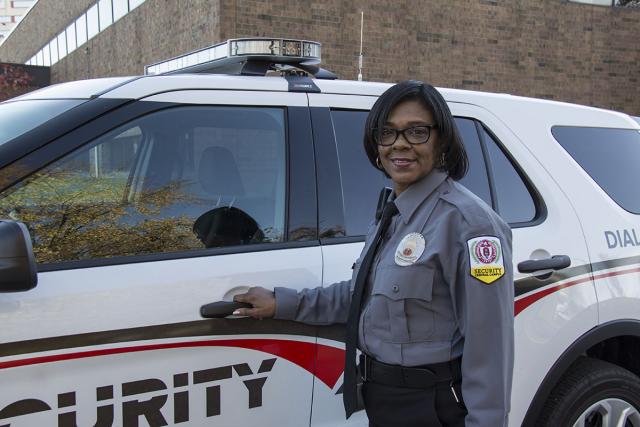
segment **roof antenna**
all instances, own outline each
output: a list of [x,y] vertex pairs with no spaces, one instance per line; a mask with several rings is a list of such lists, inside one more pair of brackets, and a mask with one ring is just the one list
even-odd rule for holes
[[363,55],[362,51],[363,47],[363,21],[364,13],[365,12],[361,11],[361,25],[360,44],[359,65],[358,81],[362,81],[363,75],[362,77],[363,59]]

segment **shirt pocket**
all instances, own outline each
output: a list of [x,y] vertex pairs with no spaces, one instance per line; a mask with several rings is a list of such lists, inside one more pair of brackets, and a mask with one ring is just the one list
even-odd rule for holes
[[391,343],[407,343],[428,341],[434,333],[434,313],[432,307],[433,285],[434,271],[426,265],[398,266],[394,265],[383,267],[376,275],[372,297],[372,318],[386,321],[386,328],[390,333]]

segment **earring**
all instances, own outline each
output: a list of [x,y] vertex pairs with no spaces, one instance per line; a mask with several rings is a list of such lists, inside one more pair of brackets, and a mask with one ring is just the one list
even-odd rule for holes
[[377,169],[383,170],[383,167],[380,160],[379,156],[377,156],[376,159],[376,166],[379,168]]
[[446,165],[446,156],[444,152],[443,152],[440,157],[440,165],[441,167],[445,167]]

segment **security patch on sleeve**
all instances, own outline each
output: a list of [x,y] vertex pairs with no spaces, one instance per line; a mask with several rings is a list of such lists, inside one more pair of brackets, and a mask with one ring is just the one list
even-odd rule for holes
[[469,250],[470,264],[470,274],[477,279],[486,284],[490,284],[502,277],[505,273],[504,264],[500,239],[494,236],[482,236],[469,239],[467,242]]

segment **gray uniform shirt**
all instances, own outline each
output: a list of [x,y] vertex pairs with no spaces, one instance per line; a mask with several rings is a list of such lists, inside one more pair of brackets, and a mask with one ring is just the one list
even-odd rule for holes
[[[394,199],[400,213],[394,218],[373,262],[367,281],[368,297],[361,313],[359,335],[359,349],[380,361],[396,365],[413,366],[444,362],[462,355],[462,393],[468,412],[465,422],[466,427],[507,426],[510,401],[513,361],[514,294],[510,228],[494,211],[475,195],[442,172],[435,170],[411,186]],[[378,225],[371,225],[362,254],[356,262],[351,280],[335,283],[327,287],[297,291],[287,288],[276,288],[276,318],[294,320],[310,324],[345,323],[348,316],[351,294],[363,255],[371,244]],[[423,251],[420,240],[424,238]]]

